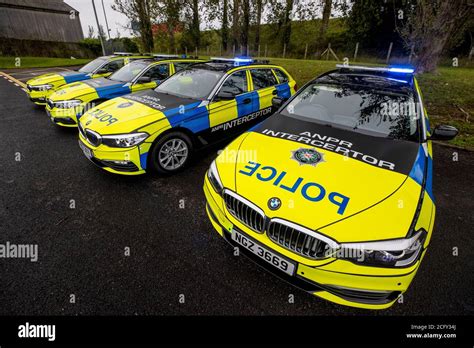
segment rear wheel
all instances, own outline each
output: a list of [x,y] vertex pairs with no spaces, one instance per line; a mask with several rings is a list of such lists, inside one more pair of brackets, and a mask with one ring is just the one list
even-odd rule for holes
[[153,170],[161,174],[174,174],[184,169],[189,162],[193,151],[191,139],[186,134],[179,132],[170,132],[158,140],[153,147],[150,154],[151,155],[150,159],[151,165]]

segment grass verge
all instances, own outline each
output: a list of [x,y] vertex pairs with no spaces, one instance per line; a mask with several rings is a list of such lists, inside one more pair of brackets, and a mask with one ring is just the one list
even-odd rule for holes
[[[81,59],[59,58],[33,57],[0,57],[0,69],[25,68],[32,68],[55,67],[66,66],[81,65],[85,64],[92,59]],[[18,66],[17,65],[16,58],[20,58]]]

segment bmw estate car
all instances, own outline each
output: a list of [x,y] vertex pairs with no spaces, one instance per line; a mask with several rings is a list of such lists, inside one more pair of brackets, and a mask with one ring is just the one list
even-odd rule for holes
[[60,126],[67,127],[77,127],[77,121],[85,111],[107,100],[133,92],[154,88],[163,80],[175,72],[201,60],[190,58],[181,58],[177,55],[164,55],[158,54],[150,58],[136,60],[126,65],[108,77],[95,78],[95,79],[72,83],[64,86],[52,93],[47,99],[46,111],[52,122]]
[[103,56],[93,60],[76,71],[70,71],[70,70],[59,72],[44,74],[28,80],[26,84],[26,92],[31,101],[38,105],[46,105],[46,99],[56,90],[65,85],[70,83],[108,76],[130,62],[137,59],[149,58],[149,56],[122,52],[116,52],[112,55],[108,56]]
[[86,157],[103,169],[113,173],[129,175],[143,174],[147,171],[155,171],[162,174],[172,174],[184,168],[190,160],[193,150],[237,134],[273,113],[272,99],[275,95],[286,100],[295,92],[296,84],[294,80],[286,70],[279,66],[244,58],[229,59],[215,58],[209,62],[194,64],[188,68],[175,74],[160,84],[156,89],[131,94],[105,102],[89,111],[80,118],[79,127],[79,143]]
[[[419,87],[412,69],[403,67],[379,68],[348,66],[339,67],[311,81],[286,103],[275,97],[274,104],[281,107],[276,113],[237,138],[213,161],[205,176],[204,189],[207,202],[206,210],[212,225],[225,240],[265,268],[291,283],[319,297],[343,305],[373,309],[389,308],[409,287],[429,246],[435,217],[431,140],[449,140],[458,133],[454,127],[442,125],[431,130]],[[232,152],[234,160],[227,160]]]

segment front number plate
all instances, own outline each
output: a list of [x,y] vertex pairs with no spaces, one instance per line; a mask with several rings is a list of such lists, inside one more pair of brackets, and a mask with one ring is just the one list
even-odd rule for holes
[[232,240],[234,241],[265,261],[270,264],[291,276],[294,274],[296,267],[294,263],[284,258],[283,258],[269,250],[258,244],[246,236],[234,230],[232,232]]
[[79,142],[79,146],[82,150],[85,156],[89,159],[91,159],[93,156],[93,151],[88,148],[80,141]]

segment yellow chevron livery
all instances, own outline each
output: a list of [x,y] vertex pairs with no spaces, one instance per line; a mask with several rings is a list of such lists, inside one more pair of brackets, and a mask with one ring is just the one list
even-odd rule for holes
[[149,56],[122,52],[117,52],[109,56],[103,56],[93,60],[77,70],[78,71],[65,70],[61,72],[43,74],[27,81],[26,86],[26,92],[30,100],[37,105],[46,105],[46,99],[56,90],[65,85],[70,83],[108,76],[130,62],[137,59],[149,58]]
[[319,297],[343,305],[371,309],[383,309],[392,306],[409,287],[429,246],[435,218],[435,205],[432,187],[433,173],[431,140],[450,140],[458,133],[454,127],[442,125],[430,130],[428,117],[423,106],[421,93],[411,68],[403,67],[376,68],[343,65],[311,81],[285,103],[278,96],[273,99],[277,112],[234,140],[212,163],[204,178],[206,210],[212,225],[223,238],[243,254],[282,279]]
[[195,150],[216,142],[239,134],[271,115],[275,111],[271,100],[276,96],[285,101],[295,93],[296,83],[287,71],[279,66],[247,58],[228,59],[222,58],[214,58],[208,62],[194,64],[165,80],[155,89],[130,94],[110,100],[86,112],[79,120],[79,144],[87,158],[103,169],[117,174],[132,175],[142,174],[148,171],[157,172],[161,174],[173,174],[183,169],[190,161]]
[[52,122],[59,126],[68,127],[77,127],[77,121],[86,111],[102,103],[107,100],[128,94],[133,92],[155,88],[160,82],[170,76],[175,72],[201,60],[189,58],[180,58],[176,55],[155,55],[154,58],[141,59],[131,62],[107,77],[102,77],[84,81],[71,83],[60,88],[51,94],[47,99],[46,111]]

